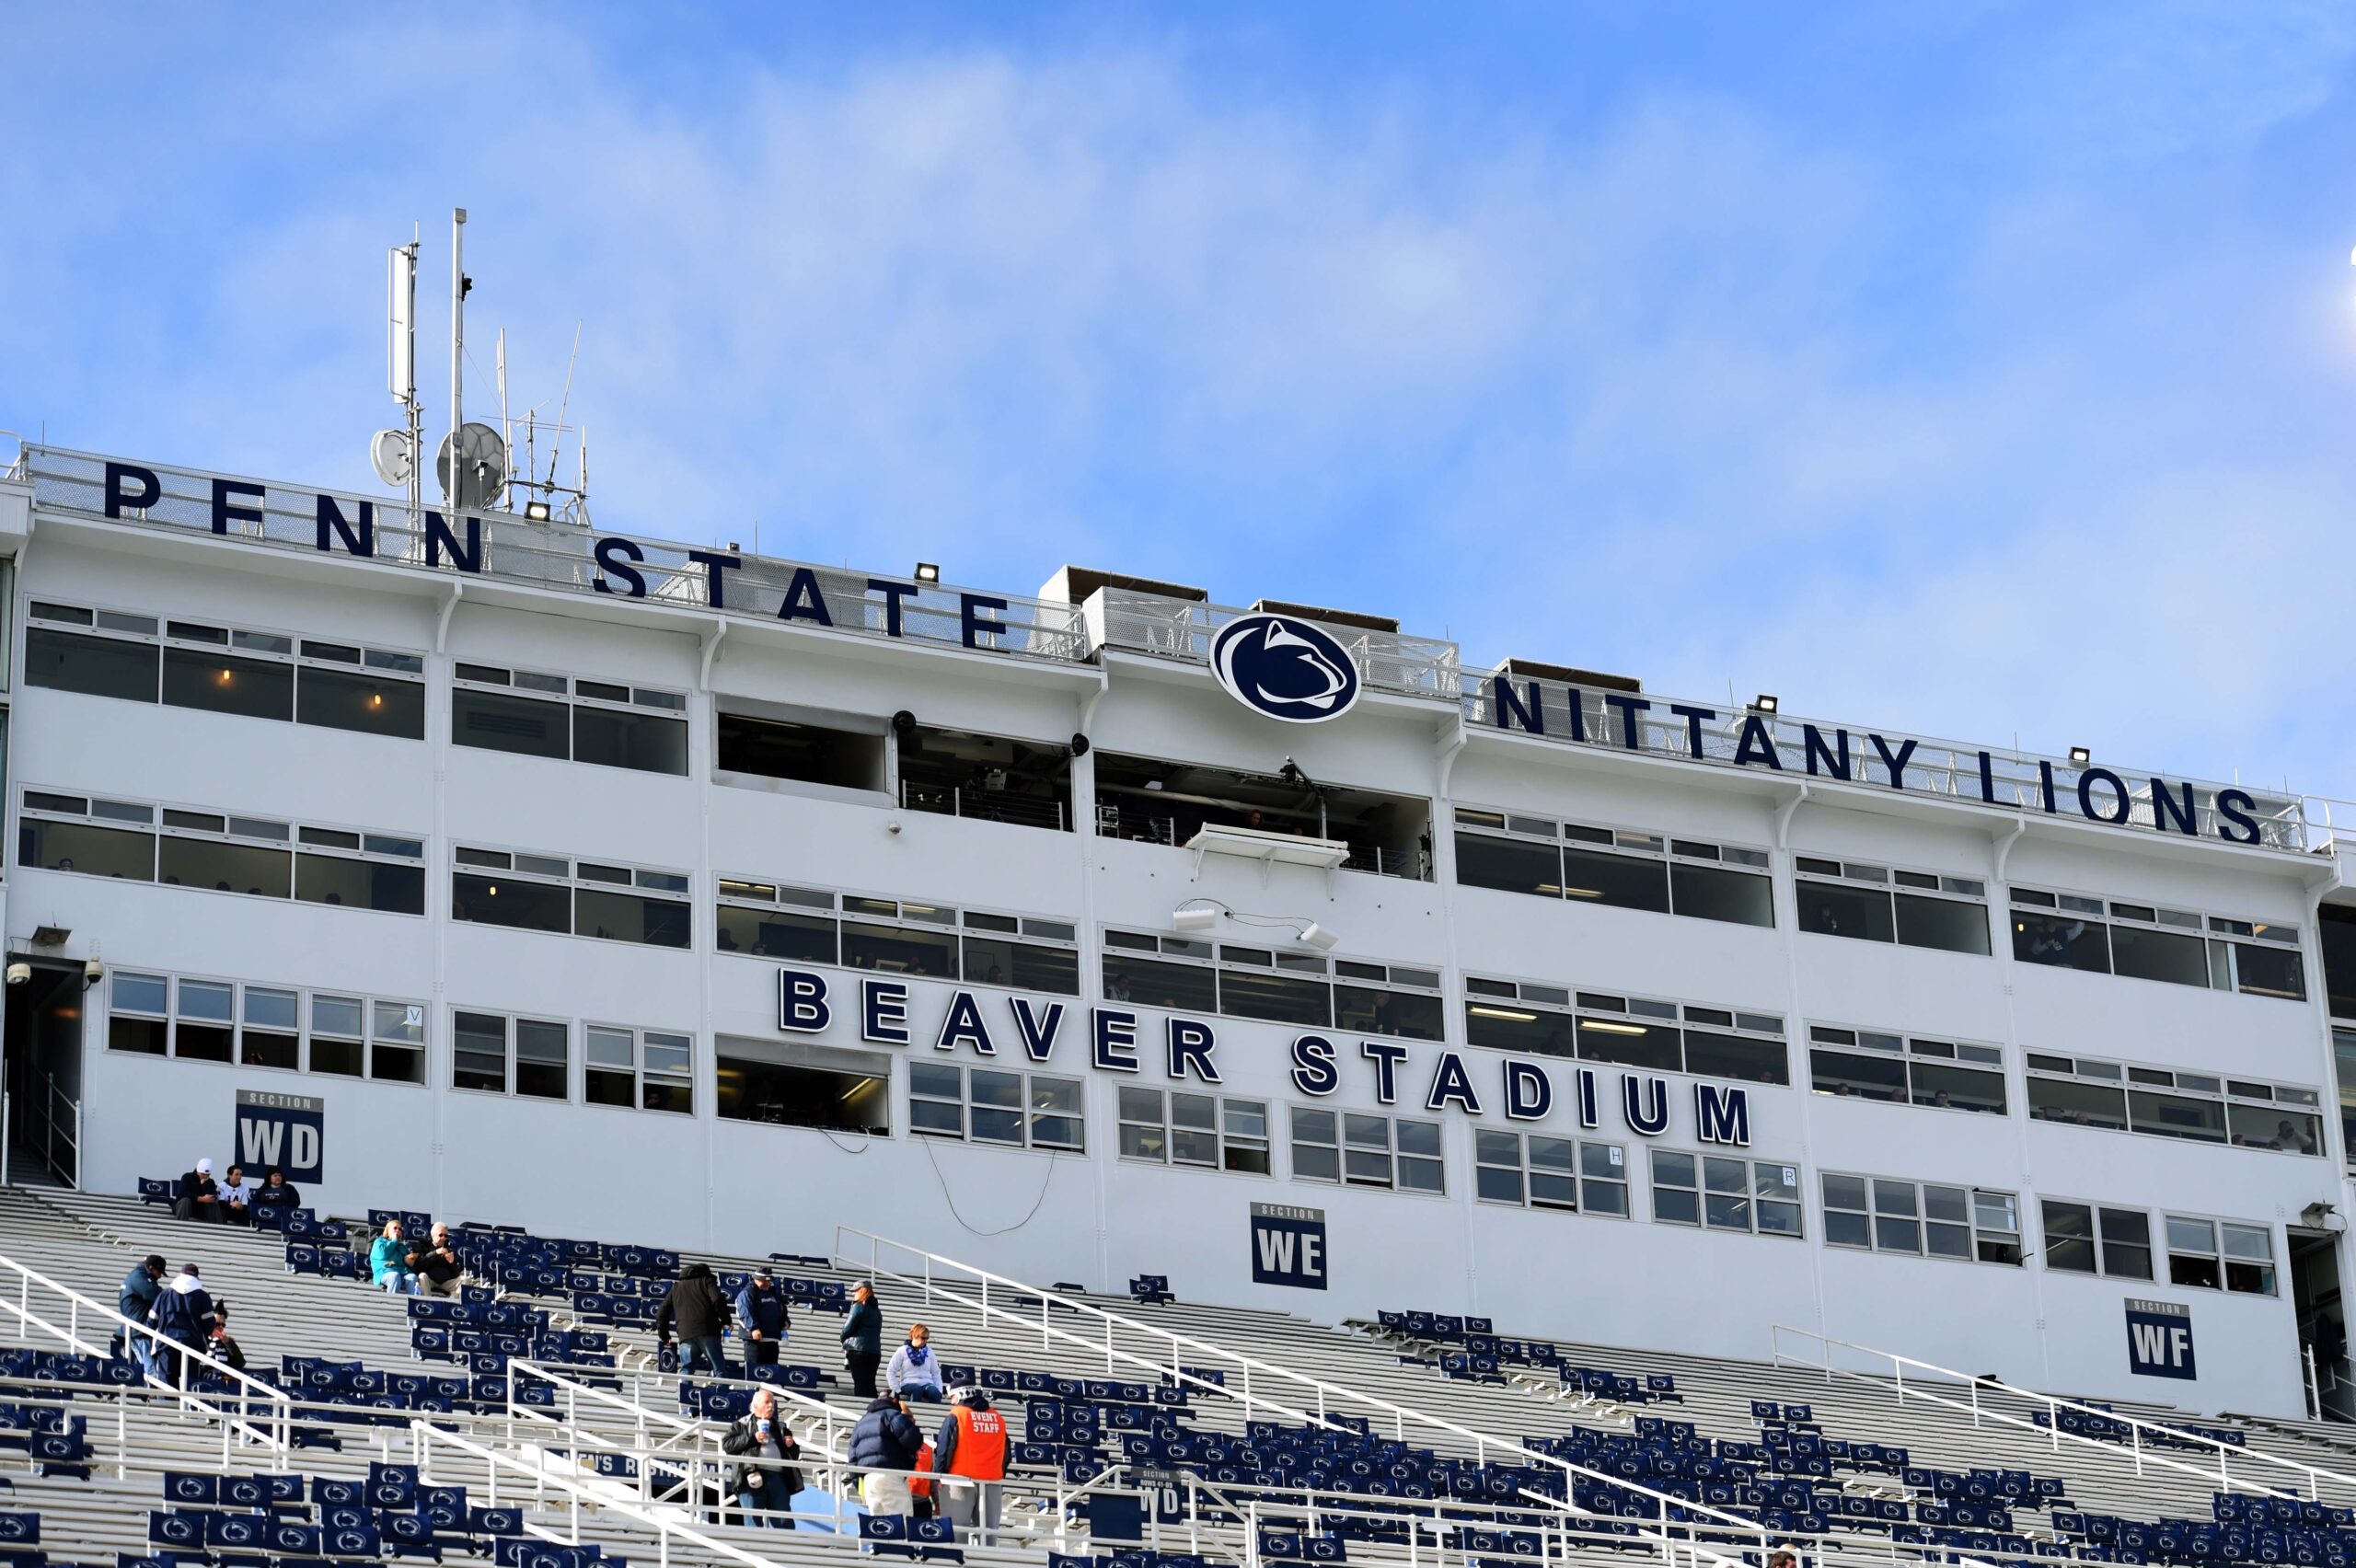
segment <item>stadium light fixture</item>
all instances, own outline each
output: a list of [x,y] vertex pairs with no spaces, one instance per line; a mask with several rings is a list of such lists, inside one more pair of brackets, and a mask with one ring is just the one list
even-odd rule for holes
[[550,503],[544,500],[533,500],[526,502],[525,513],[528,521],[545,523],[551,520],[552,511]]
[[915,567],[914,577],[918,583],[936,584],[941,581],[941,569],[937,563],[924,562],[919,561]]
[[1757,696],[1752,706],[1756,712],[1772,716],[1779,712],[1779,698],[1775,695],[1763,693]]
[[2091,753],[2088,747],[2080,745],[2070,748],[2068,755],[2069,763],[2073,767],[2085,768],[2091,763]]

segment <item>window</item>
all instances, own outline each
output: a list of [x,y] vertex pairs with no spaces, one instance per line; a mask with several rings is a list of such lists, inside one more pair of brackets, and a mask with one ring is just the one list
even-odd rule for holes
[[675,692],[460,662],[456,667],[452,688],[452,737],[453,744],[684,777],[687,773],[687,732],[685,696]]
[[421,839],[342,828],[307,825],[212,811],[97,799],[29,789],[20,818],[20,864],[177,886],[416,915],[423,914],[423,845]]
[[[110,1050],[286,1071],[303,1070],[348,1077],[374,1076],[389,1081],[422,1082],[423,1010],[420,1004],[311,994],[306,1034],[305,993],[293,987],[120,970],[110,977],[106,1039]],[[365,1025],[373,1008],[378,1025],[372,1075]]]
[[1772,1161],[1654,1148],[1650,1153],[1655,1220],[1663,1222],[1795,1238],[1803,1236],[1797,1167]]
[[1428,798],[1388,793],[1336,782],[1328,777],[1312,780],[1289,762],[1276,773],[1262,774],[1170,758],[1094,753],[1093,821],[1099,836],[1186,847],[1207,830],[1241,829],[1251,833],[1304,838],[1342,847],[1341,870],[1426,881],[1433,875],[1432,805]]
[[562,1101],[569,1098],[568,1044],[570,1029],[566,1023],[459,1010],[453,1020],[453,1088]]
[[1629,1212],[1627,1170],[1623,1147],[1614,1144],[1478,1128],[1474,1132],[1476,1195],[1484,1202],[1626,1217]]
[[2356,905],[2324,904],[2319,910],[2318,941],[2327,996],[2327,1009],[2331,1018],[2356,1021]]
[[2332,1031],[2340,1118],[2342,1124],[2344,1158],[2356,1163],[2356,1028],[2336,1028]]
[[2313,1155],[2323,1152],[2318,1092],[2313,1089],[2051,1054],[2032,1053],[2027,1057],[2028,1102],[2032,1118],[2246,1147]]
[[717,1082],[716,1114],[724,1119],[875,1136],[889,1136],[890,1059],[881,1054],[815,1045],[808,1043],[744,1039],[722,1035],[716,1042]]
[[692,1037],[683,1033],[591,1024],[584,1029],[584,1099],[587,1103],[692,1114]]
[[228,627],[37,601],[28,628],[26,676],[29,684],[74,692],[282,721],[294,721],[412,739],[423,738],[422,655],[395,651],[297,640],[287,633]]
[[1457,878],[1460,884],[1759,927],[1774,925],[1768,856],[1761,849],[1493,811],[1461,808],[1455,813]]
[[910,1129],[916,1133],[1003,1146],[1076,1153],[1084,1151],[1081,1090],[1079,1080],[1022,1072],[913,1060],[909,1065]]
[[680,950],[691,945],[688,873],[522,853],[458,847],[454,855],[452,919]]
[[1984,956],[1991,952],[1985,882],[1975,879],[1801,855],[1795,859],[1795,894],[1800,928],[1804,931]]
[[848,717],[838,725],[760,716],[722,707],[716,714],[716,767],[721,774],[803,782],[872,792],[885,788],[884,723],[876,720],[871,727],[849,728]]
[[2000,1048],[1992,1045],[1906,1037],[1896,1033],[1820,1024],[1809,1026],[1811,1088],[1819,1094],[2002,1115],[2008,1109]]
[[2017,1266],[2022,1258],[2015,1193],[1828,1172],[1820,1177],[1827,1245]]
[[1163,1009],[1428,1040],[1444,1038],[1438,971],[1295,951],[1107,928],[1103,933],[1103,999]]
[[2142,1211],[2105,1207],[2064,1200],[2046,1199],[2042,1205],[2047,1268],[2052,1270],[2150,1281],[2154,1276],[2148,1216]]
[[1444,1195],[1445,1186],[1439,1124],[1377,1114],[1292,1107],[1291,1117],[1293,1175],[1299,1179]]
[[897,798],[906,809],[1061,831],[1070,828],[1070,747],[1067,744],[1051,744],[918,725],[896,741]]
[[1126,1086],[1118,1090],[1120,1155],[1123,1159],[1266,1175],[1272,1173],[1267,1108],[1264,1101]]
[[2020,962],[2301,1001],[2306,994],[2298,928],[2261,921],[2245,920],[2032,888],[2013,889],[2014,955]]
[[1080,992],[1077,928],[1070,921],[951,907],[942,905],[812,889],[724,876],[718,880],[717,951],[891,973],[913,977],[947,979],[1075,997]]
[[1780,1084],[1791,1081],[1784,1020],[1778,1016],[1687,1003],[1568,989],[1558,986],[1467,976],[1467,1043],[1476,1046],[1716,1078]]

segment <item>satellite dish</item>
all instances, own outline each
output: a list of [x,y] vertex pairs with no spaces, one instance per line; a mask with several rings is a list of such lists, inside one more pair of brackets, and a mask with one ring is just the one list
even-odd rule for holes
[[378,432],[371,441],[370,455],[373,467],[381,480],[388,486],[398,488],[408,485],[413,470],[413,453],[408,431],[389,429]]
[[457,481],[454,490],[452,466],[453,438],[445,437],[437,455],[436,474],[445,498],[450,499],[455,510],[482,509],[503,493],[507,477],[507,449],[499,432],[493,427],[479,422],[463,424],[456,436],[459,451]]

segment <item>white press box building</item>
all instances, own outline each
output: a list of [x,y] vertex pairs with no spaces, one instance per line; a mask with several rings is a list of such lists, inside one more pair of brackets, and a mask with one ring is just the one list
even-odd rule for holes
[[1296,605],[1215,606],[1196,589],[1068,568],[1034,598],[707,550],[502,513],[462,517],[239,477],[34,446],[0,484],[0,551],[6,551],[6,1096],[14,1173],[121,1193],[209,1156],[282,1165],[323,1208],[384,1206],[686,1247],[821,1252],[841,1221],[1033,1278],[1105,1287],[1159,1272],[1184,1296],[1339,1317],[1389,1308],[1473,1312],[1586,1341],[1761,1357],[1779,1322],[2046,1387],[2288,1414],[2345,1377],[2350,1124],[2331,1113],[2356,1051],[2356,912],[2327,806],[2085,757],[2046,758],[1646,692],[1634,680],[1518,660],[1486,672],[1380,617]]

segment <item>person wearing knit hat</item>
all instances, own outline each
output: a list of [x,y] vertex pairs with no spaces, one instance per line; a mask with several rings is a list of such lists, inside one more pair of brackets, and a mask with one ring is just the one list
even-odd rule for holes
[[197,1159],[194,1169],[180,1178],[174,1211],[175,1218],[217,1223],[221,1216],[217,1185],[213,1175],[213,1160],[207,1157]]

